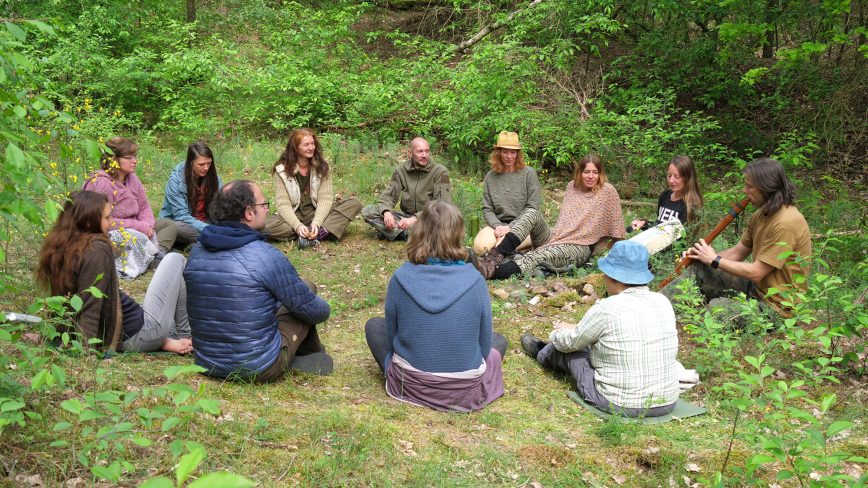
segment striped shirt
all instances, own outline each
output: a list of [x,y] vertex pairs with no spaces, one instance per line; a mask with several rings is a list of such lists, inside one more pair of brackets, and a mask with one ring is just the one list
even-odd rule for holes
[[562,329],[551,332],[549,339],[559,351],[567,353],[590,347],[590,360],[595,370],[595,384],[600,394],[617,406],[629,408],[643,408],[668,405],[677,401],[679,390],[675,366],[678,349],[678,340],[673,309],[667,298],[661,294],[650,291],[647,286],[627,288],[617,295],[598,301],[584,316],[574,329]]

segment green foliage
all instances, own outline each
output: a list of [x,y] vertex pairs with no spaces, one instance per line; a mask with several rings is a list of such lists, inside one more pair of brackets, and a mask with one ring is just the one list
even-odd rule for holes
[[[844,471],[846,462],[868,462],[864,457],[832,446],[836,435],[854,427],[849,412],[833,409],[840,403],[834,393],[821,393],[823,385],[840,382],[840,377],[848,372],[864,374],[865,337],[868,333],[868,316],[863,305],[856,300],[856,291],[850,288],[839,278],[828,274],[827,256],[835,253],[834,238],[820,243],[812,260],[815,269],[808,278],[796,277],[797,281],[806,282],[806,292],[785,292],[773,289],[768,292],[784,294],[784,304],[794,307],[793,316],[773,325],[759,308],[743,304],[742,311],[750,325],[743,329],[733,329],[733,321],[719,322],[713,311],[706,310],[695,287],[689,279],[679,284],[680,296],[676,308],[685,329],[699,346],[691,352],[691,360],[707,374],[737,376],[737,380],[724,382],[717,390],[723,396],[722,406],[734,412],[733,436],[750,446],[753,453],[743,465],[728,470],[729,452],[723,466],[708,483],[716,486],[741,485],[759,482],[762,478],[761,468],[769,464],[780,481],[795,479],[803,486],[828,486],[840,481],[860,483]],[[809,348],[814,352],[805,358],[793,359],[791,353],[801,348]],[[786,252],[780,258],[803,259]],[[760,331],[777,328],[775,333],[767,335]]]

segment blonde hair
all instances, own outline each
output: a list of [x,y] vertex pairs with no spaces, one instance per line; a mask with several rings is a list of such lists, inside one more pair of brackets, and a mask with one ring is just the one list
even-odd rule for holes
[[[494,171],[497,173],[503,173],[505,168],[501,158],[501,153],[506,148],[495,147],[490,154],[489,163]],[[514,167],[514,171],[518,171],[522,169],[526,166],[523,152],[519,148]]]
[[465,234],[464,220],[460,210],[454,205],[438,200],[433,200],[424,206],[418,220],[412,229],[406,249],[408,260],[415,264],[426,264],[429,257],[444,260],[466,260],[468,254],[463,242]]
[[696,214],[704,205],[704,201],[693,161],[690,157],[683,155],[673,157],[669,164],[675,167],[678,172],[680,177],[684,180],[683,200],[687,209],[687,221],[691,221],[698,216]]
[[584,187],[581,181],[581,175],[585,168],[589,164],[594,164],[599,173],[598,183],[590,190],[597,193],[608,181],[603,163],[600,157],[595,154],[588,154],[583,157],[575,166],[573,177],[574,188],[584,191]]

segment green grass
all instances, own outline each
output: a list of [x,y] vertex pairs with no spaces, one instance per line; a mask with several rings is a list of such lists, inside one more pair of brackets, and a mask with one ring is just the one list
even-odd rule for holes
[[[383,379],[364,341],[364,322],[381,314],[387,283],[393,271],[404,261],[404,244],[377,241],[372,230],[357,217],[342,242],[299,252],[290,244],[278,244],[302,276],[318,283],[320,294],[332,305],[332,316],[320,328],[321,337],[337,366],[329,378],[297,374],[271,385],[236,384],[197,376],[180,378],[182,383],[204,388],[206,396],[221,400],[222,416],[200,416],[183,431],[147,434],[156,442],[147,449],[139,449],[135,470],[124,476],[130,486],[154,474],[172,475],[169,444],[177,437],[201,442],[210,453],[204,468],[230,470],[269,486],[524,486],[536,481],[545,486],[685,486],[684,476],[694,481],[721,468],[733,419],[717,407],[718,396],[711,390],[728,378],[702,378],[706,382],[683,396],[686,400],[708,406],[710,414],[685,421],[653,426],[606,423],[573,404],[565,392],[575,387],[568,378],[545,372],[520,350],[519,336],[526,331],[545,337],[553,320],[578,321],[586,307],[565,313],[559,300],[545,300],[535,306],[528,305],[536,279],[515,279],[492,286],[514,293],[506,302],[493,297],[494,329],[508,338],[510,345],[504,364],[505,395],[481,412],[445,414],[396,402],[385,395]],[[49,486],[79,475],[89,480],[89,474],[72,462],[65,450],[50,447],[60,401],[94,388],[96,359],[68,360],[70,388],[60,394],[32,399],[32,407],[46,418],[3,433],[0,457],[13,461],[17,473],[40,473]],[[360,143],[327,136],[322,139],[336,176],[336,190],[371,203],[402,154],[398,144]],[[268,171],[282,148],[281,140],[215,144],[216,161],[223,181],[245,177],[260,183],[268,199],[274,193]],[[164,384],[161,373],[166,366],[189,364],[192,359],[169,356],[125,355],[100,365],[109,369],[108,384],[119,390]],[[154,208],[158,210],[168,172],[183,157],[182,148],[161,148],[145,142],[138,171],[145,182]],[[23,309],[33,298],[30,269],[33,264],[35,244],[16,242],[12,273],[23,292],[3,297],[3,309]],[[453,173],[456,201],[467,212],[480,211],[481,181]],[[544,214],[553,225],[566,179],[548,178],[544,185]],[[865,426],[861,424],[843,444],[864,454]],[[142,299],[151,273],[140,279],[121,283],[135,297]],[[864,412],[864,396],[841,394],[850,410]],[[741,465],[751,452],[737,441],[731,463]],[[653,213],[653,207],[626,207],[625,219]],[[695,463],[702,471],[695,473],[684,470],[687,463]],[[583,279],[561,279],[567,286],[578,286]],[[772,480],[774,468],[761,472]],[[682,343],[683,352],[695,346]]]

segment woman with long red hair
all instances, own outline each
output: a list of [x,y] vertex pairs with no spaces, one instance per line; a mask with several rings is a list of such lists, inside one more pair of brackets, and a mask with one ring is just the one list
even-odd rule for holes
[[290,133],[286,147],[275,164],[272,171],[275,190],[276,215],[270,215],[266,222],[265,232],[273,240],[298,240],[298,247],[303,248],[317,245],[325,239],[338,241],[342,236],[348,225],[361,210],[361,201],[354,196],[336,200],[333,191],[331,167],[325,159],[317,135],[310,129],[295,129]]

